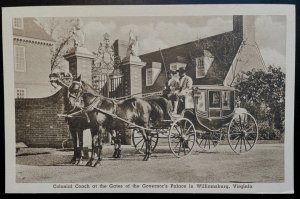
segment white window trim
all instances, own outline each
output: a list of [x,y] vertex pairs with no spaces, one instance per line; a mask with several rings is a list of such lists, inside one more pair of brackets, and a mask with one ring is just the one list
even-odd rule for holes
[[[18,45],[14,45],[14,68],[16,72],[26,72],[26,67],[27,69],[26,62],[26,51],[25,46]],[[16,52],[17,52],[16,48],[19,47],[23,48],[24,56],[24,68],[23,70],[17,69],[16,60]]]
[[[156,81],[161,71],[161,63],[159,62],[152,62],[151,68],[147,68],[146,71],[146,86],[150,86],[154,85],[154,84]],[[151,78],[151,84],[148,83],[148,71],[152,70],[150,71],[152,71],[151,74],[152,75]]]
[[[153,77],[152,79],[153,73],[152,68],[147,68],[146,71],[146,86],[152,86],[154,82],[153,81]],[[148,75],[148,71],[151,71],[151,84],[148,83],[148,77],[149,79]]]
[[[24,23],[23,18],[13,18],[13,28],[15,29],[19,29],[23,30],[24,28]],[[22,23],[21,21],[21,27],[15,26],[14,20],[16,19],[21,19]]]
[[[15,88],[15,98],[20,99],[26,98],[26,88]],[[22,98],[18,98],[17,95],[17,91],[19,90],[23,90],[24,92],[24,97]]]

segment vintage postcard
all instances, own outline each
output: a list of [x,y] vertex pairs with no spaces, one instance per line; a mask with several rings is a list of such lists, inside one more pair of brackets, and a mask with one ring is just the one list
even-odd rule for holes
[[5,185],[7,193],[169,193],[294,193],[293,156],[294,120],[295,46],[295,7],[290,5],[136,5],[132,6],[59,6],[2,8],[5,108]]

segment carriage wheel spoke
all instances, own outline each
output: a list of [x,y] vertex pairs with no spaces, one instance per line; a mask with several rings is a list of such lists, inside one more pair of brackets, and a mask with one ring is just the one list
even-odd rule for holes
[[177,147],[180,142],[179,142],[175,145],[174,149]]
[[145,141],[142,143],[141,149],[144,147]]
[[142,139],[134,146],[136,147],[144,140]]
[[185,130],[187,121],[185,121],[183,129],[183,132]]
[[246,124],[246,116],[244,116],[243,121],[243,128],[245,128]]
[[201,138],[201,142],[198,144],[201,145],[201,143],[205,140]]
[[255,126],[255,124],[252,124],[250,127],[245,130],[247,132]]
[[182,133],[178,130],[177,126],[174,126],[177,131],[179,134],[180,136],[181,134]]
[[246,143],[246,139],[244,138],[243,137],[244,143],[245,151],[247,151]]
[[240,114],[239,116],[239,124],[241,128],[242,126],[242,119]]
[[178,156],[180,154],[181,150],[181,142],[178,143],[180,143],[179,147]]
[[185,131],[184,135],[187,135],[192,126],[191,126],[186,130],[188,131]]
[[240,138],[240,136],[235,146],[235,150],[236,149],[238,144],[239,144]]
[[245,139],[250,147],[251,149],[252,147],[253,146],[249,143],[248,139]]
[[240,148],[240,153],[242,149],[242,144],[243,140],[241,137]]

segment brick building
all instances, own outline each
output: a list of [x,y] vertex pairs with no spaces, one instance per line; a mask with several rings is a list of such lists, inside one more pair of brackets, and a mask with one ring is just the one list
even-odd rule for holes
[[54,40],[36,23],[34,18],[13,18],[13,34],[14,56],[14,68],[15,70],[14,74],[15,84],[15,98],[36,98],[45,97],[51,95],[51,86],[48,81],[48,76],[50,72],[50,63],[51,59],[50,48],[54,44]]
[[248,71],[253,69],[262,70],[266,70],[265,66],[258,47],[255,41],[255,20],[254,16],[233,16],[233,27],[232,31],[197,40],[191,42],[149,53],[140,56],[141,60],[147,64],[142,70],[142,93],[147,93],[161,91],[164,87],[166,80],[166,75],[165,70],[175,70],[181,67],[186,67],[187,73],[193,80],[194,84],[201,85],[208,85],[215,84],[232,86],[239,77],[240,79],[242,71]]

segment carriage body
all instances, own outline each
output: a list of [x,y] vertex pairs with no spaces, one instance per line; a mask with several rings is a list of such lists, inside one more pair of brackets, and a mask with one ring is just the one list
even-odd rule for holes
[[203,130],[213,130],[211,131],[217,130],[229,124],[233,117],[235,112],[235,92],[234,88],[216,85],[194,85],[193,88],[193,97],[194,109],[185,109],[183,112],[183,117],[191,120],[195,124],[196,129]]

